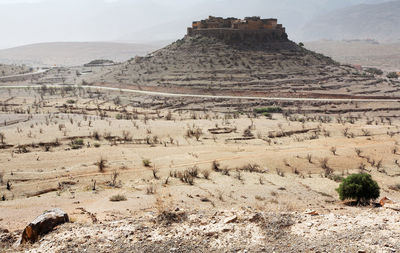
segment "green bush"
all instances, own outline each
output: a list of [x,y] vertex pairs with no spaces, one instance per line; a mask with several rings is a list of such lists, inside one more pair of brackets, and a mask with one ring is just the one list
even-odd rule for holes
[[82,139],[76,139],[72,141],[71,142],[71,148],[74,149],[79,149],[83,147],[84,145],[84,140]]
[[377,182],[372,179],[371,175],[364,173],[359,174],[353,174],[344,179],[336,191],[338,192],[341,200],[351,199],[356,200],[356,204],[369,204],[370,200],[374,200],[378,198],[380,194],[380,188],[377,183]]
[[383,73],[383,71],[377,68],[368,68],[364,70],[366,71],[364,72],[366,72],[376,75],[382,75]]
[[397,73],[395,72],[391,72],[387,74],[387,78],[398,78],[399,77]]

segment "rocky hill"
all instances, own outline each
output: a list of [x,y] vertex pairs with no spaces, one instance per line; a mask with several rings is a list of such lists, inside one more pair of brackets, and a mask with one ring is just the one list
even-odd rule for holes
[[192,36],[186,36],[166,47],[144,57],[137,57],[116,67],[111,71],[101,73],[90,78],[85,77],[88,81],[103,85],[168,91],[169,92],[206,93],[218,94],[237,93],[252,95],[257,94],[268,96],[318,96],[322,95],[326,96],[357,95],[375,95],[384,96],[388,92],[392,92],[397,90],[391,83],[367,74],[350,66],[344,66],[337,63],[330,58],[306,49],[289,40],[286,36],[275,38],[255,36],[246,36],[238,38],[230,36],[207,36],[207,34],[197,34]]
[[354,39],[372,39],[385,42],[398,42],[400,39],[400,32],[397,28],[400,21],[400,15],[397,14],[400,12],[400,1],[397,0],[389,2],[376,4],[365,4],[357,5],[337,10],[318,17],[310,21],[305,27],[304,36],[309,41],[322,39],[345,40]]

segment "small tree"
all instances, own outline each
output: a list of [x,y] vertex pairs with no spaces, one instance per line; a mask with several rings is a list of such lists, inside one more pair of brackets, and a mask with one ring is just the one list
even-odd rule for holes
[[370,200],[374,200],[378,198],[380,194],[380,188],[377,183],[377,182],[372,179],[371,175],[364,173],[358,174],[353,174],[349,176],[345,179],[343,181],[340,185],[336,190],[339,194],[341,200],[352,199],[356,200],[356,204],[369,204]]

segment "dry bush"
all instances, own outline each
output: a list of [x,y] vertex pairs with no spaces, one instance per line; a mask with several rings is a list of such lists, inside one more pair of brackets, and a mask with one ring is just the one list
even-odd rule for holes
[[143,159],[142,162],[145,167],[150,167],[151,165],[151,161],[148,159]]
[[277,175],[282,176],[280,177],[284,177],[285,176],[283,171],[281,170],[282,169],[276,168]]
[[309,163],[311,164],[312,162],[312,155],[311,154],[307,154],[307,157],[306,157]]
[[190,185],[194,185],[194,178],[190,173],[188,170],[185,170],[181,176],[180,180],[185,183],[189,184]]
[[262,197],[258,195],[257,196],[256,194],[255,199],[259,201],[263,201],[267,198],[263,197]]
[[152,169],[152,172],[154,179],[159,180],[160,179],[157,174],[158,174],[159,170],[159,169],[154,166]]
[[191,177],[192,176],[193,178],[197,178],[199,173],[199,168],[197,166],[193,166],[193,167],[187,169],[187,171]]
[[202,130],[200,128],[196,127],[193,128],[189,127],[188,128],[186,132],[186,137],[190,138],[195,137],[198,142],[200,138],[203,134]]
[[0,185],[3,185],[4,183],[4,172],[0,172]]
[[221,171],[220,167],[220,163],[218,161],[214,160],[212,163],[211,169],[216,172],[220,172]]
[[243,179],[242,174],[240,169],[236,169],[236,173],[234,177],[235,178],[239,180],[239,181],[243,181]]
[[94,139],[99,141],[101,138],[101,134],[99,134],[99,133],[97,130],[93,132],[92,136]]
[[400,191],[400,184],[396,184],[394,185],[390,185],[388,188],[395,191]]
[[361,149],[357,148],[355,148],[355,151],[358,157],[361,157],[362,152]]
[[321,167],[324,171],[325,177],[326,177],[330,176],[333,172],[333,169],[328,166],[328,163],[329,159],[327,158],[323,158],[325,159],[320,160],[320,165]]
[[330,150],[335,157],[336,154],[336,150],[337,152],[336,146],[335,148],[334,146],[330,148]]
[[119,173],[115,170],[114,170],[111,176],[111,179],[110,186],[115,187],[117,186],[117,179],[119,175]]
[[371,136],[371,132],[370,131],[366,129],[362,129],[362,131],[363,135],[367,137],[367,136]]
[[111,196],[109,200],[113,202],[126,201],[127,199],[125,195],[118,194],[116,195]]
[[125,130],[123,130],[122,135],[124,141],[132,141],[132,137],[130,132]]
[[205,169],[205,170],[202,171],[202,172],[204,179],[208,179],[207,180],[210,178],[210,174],[211,174],[210,170]]
[[221,171],[222,175],[229,176],[230,176],[230,170],[227,168],[223,168]]
[[104,170],[106,167],[107,160],[103,159],[105,158],[100,157],[99,161],[95,163],[97,165],[100,172],[104,172]]
[[266,173],[266,171],[261,169],[261,167],[257,164],[249,164],[244,166],[240,168],[239,169],[239,170],[246,171],[252,173]]
[[152,195],[156,193],[156,189],[154,185],[155,184],[149,184],[146,189],[146,194],[148,195]]
[[5,144],[5,140],[6,138],[4,133],[0,132],[0,143],[4,145]]

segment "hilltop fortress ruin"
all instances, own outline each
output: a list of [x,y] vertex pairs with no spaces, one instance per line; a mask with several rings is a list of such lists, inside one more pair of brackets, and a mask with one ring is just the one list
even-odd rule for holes
[[278,19],[262,19],[258,16],[250,17],[246,17],[245,19],[227,18],[209,16],[209,18],[201,21],[195,21],[192,23],[192,27],[188,27],[187,36],[197,36],[195,35],[211,36],[228,41],[244,41],[250,39],[266,42],[281,41],[288,41],[288,37],[285,28],[280,24],[278,24]]

